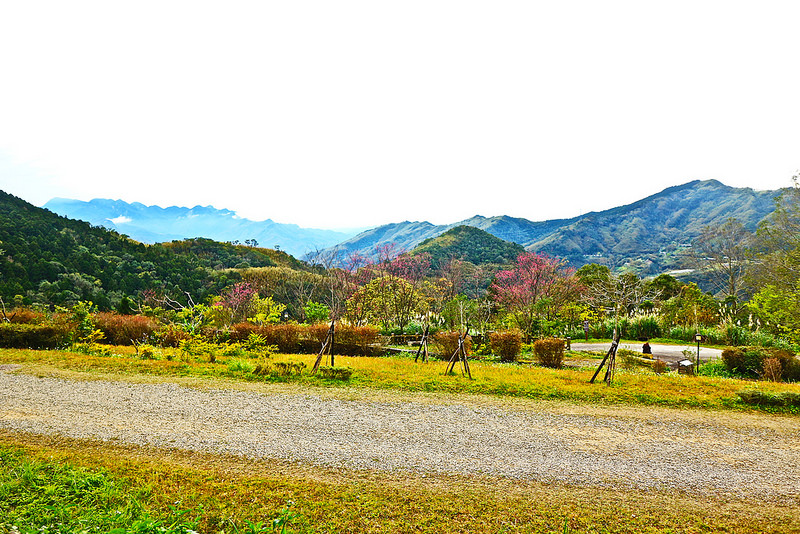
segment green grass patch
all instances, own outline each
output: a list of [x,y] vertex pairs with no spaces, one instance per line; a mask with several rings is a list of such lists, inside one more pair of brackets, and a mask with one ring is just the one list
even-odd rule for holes
[[88,468],[58,461],[42,460],[24,453],[22,449],[0,444],[0,528],[0,532],[45,533],[112,532],[116,534],[131,532],[143,532],[184,533],[196,528],[202,511],[182,509],[177,503],[169,507],[169,512],[147,510],[149,503],[153,500],[154,488],[151,483],[137,484],[124,477],[117,477],[104,468]]
[[[287,517],[287,533],[370,533],[387,532],[562,533],[565,525],[570,533],[656,533],[747,532],[780,533],[798,532],[800,522],[795,502],[758,502],[734,498],[696,497],[680,493],[580,487],[489,478],[449,477],[337,471],[308,466],[205,455],[197,453],[117,446],[90,441],[49,438],[0,432],[0,474],[5,532],[10,532],[8,514],[28,513],[27,519],[15,519],[22,532],[108,532],[120,527],[129,532],[165,532],[157,530],[134,530],[138,517],[167,526],[177,521],[201,532],[256,532],[251,526],[271,527],[273,519]],[[51,508],[59,509],[62,516],[32,517],[51,513]],[[291,502],[290,517],[285,516],[287,504]],[[123,517],[113,517],[118,509]]]

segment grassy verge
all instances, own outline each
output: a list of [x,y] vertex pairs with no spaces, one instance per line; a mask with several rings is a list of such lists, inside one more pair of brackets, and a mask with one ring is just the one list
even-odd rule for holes
[[[547,532],[598,533],[637,532],[661,533],[740,532],[796,533],[800,526],[794,503],[749,502],[734,498],[702,497],[670,493],[590,488],[485,478],[433,477],[334,471],[293,464],[254,461],[176,451],[167,451],[0,432],[0,508],[7,533],[12,523],[37,532],[106,532],[111,528],[128,528],[144,517],[167,526],[178,520],[203,532],[253,532],[280,517],[291,501],[289,532],[409,532],[452,533]],[[70,495],[82,495],[80,502],[63,498]],[[188,513],[176,519],[181,510]]]
[[800,384],[789,384],[749,381],[707,376],[692,377],[673,373],[657,375],[649,371],[619,371],[612,386],[601,383],[589,384],[594,368],[568,368],[557,370],[528,365],[504,364],[476,361],[470,363],[473,380],[460,373],[445,375],[446,362],[415,363],[411,357],[359,358],[336,356],[337,366],[346,366],[354,371],[349,381],[327,379],[308,373],[315,357],[306,355],[278,355],[269,361],[304,364],[308,367],[302,374],[289,376],[262,376],[251,372],[255,365],[233,359],[219,359],[214,363],[192,359],[188,361],[148,360],[138,359],[120,347],[115,356],[93,356],[60,351],[0,350],[0,363],[20,363],[33,372],[46,373],[49,367],[92,374],[105,373],[129,375],[141,374],[168,377],[226,378],[243,381],[290,382],[305,385],[331,387],[351,387],[484,395],[567,401],[581,403],[618,404],[698,408],[718,410],[757,410],[790,414],[800,413],[798,406],[769,406],[755,407],[743,403],[736,393],[743,390],[757,390],[771,394],[786,393],[800,393]]

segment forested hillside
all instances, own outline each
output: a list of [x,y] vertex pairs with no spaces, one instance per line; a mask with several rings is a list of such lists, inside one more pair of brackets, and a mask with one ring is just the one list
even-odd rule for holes
[[732,188],[713,180],[693,182],[670,188],[632,204],[596,213],[590,213],[562,226],[550,235],[525,243],[526,248],[569,259],[574,264],[597,262],[614,267],[638,260],[653,263],[644,273],[655,274],[667,268],[677,267],[673,253],[700,235],[704,228],[722,225],[729,219],[736,219],[749,230],[754,231],[759,222],[774,210],[777,191],[757,191],[746,188]]
[[238,272],[227,270],[234,267],[262,267],[280,265],[296,268],[303,265],[287,254],[275,251],[216,242],[206,239],[195,239],[156,245],[145,245],[111,231],[82,222],[62,217],[0,191],[0,296],[8,302],[21,294],[26,300],[68,305],[81,300],[91,300],[102,309],[114,308],[126,297],[148,290],[155,293],[185,300],[187,293],[198,303],[210,294],[216,294],[238,276]]
[[424,241],[411,252],[415,254],[426,253],[430,255],[432,266],[437,267],[443,266],[449,259],[456,258],[476,265],[491,264],[510,264],[524,251],[524,247],[498,238],[478,228],[467,226],[459,226],[449,230],[435,238],[430,238]]

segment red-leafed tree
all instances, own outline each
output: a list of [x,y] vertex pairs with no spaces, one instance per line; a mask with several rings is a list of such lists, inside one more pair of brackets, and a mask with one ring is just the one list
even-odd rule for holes
[[533,253],[524,253],[519,255],[511,269],[498,272],[490,288],[491,296],[514,317],[520,329],[529,336],[534,335],[538,318],[552,318],[568,302],[577,295],[579,284],[573,275],[575,271],[567,267],[565,261]]

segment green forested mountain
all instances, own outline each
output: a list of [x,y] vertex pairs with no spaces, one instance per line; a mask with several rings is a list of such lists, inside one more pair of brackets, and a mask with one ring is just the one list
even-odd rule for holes
[[295,268],[301,264],[287,254],[275,251],[216,242],[206,239],[194,239],[156,245],[145,245],[100,227],[62,217],[0,191],[0,296],[8,302],[19,294],[29,301],[70,304],[80,300],[91,300],[103,309],[113,307],[126,296],[135,296],[144,290],[184,301],[187,293],[198,303],[210,294],[217,293],[238,276],[233,267],[262,267],[282,264]]
[[454,257],[476,265],[489,264],[504,264],[513,262],[525,249],[521,245],[500,239],[478,228],[462,225],[451,229],[436,237],[427,239],[418,245],[411,253],[415,254],[426,253],[430,254],[433,267],[439,266]]
[[567,258],[574,263],[601,262],[613,267],[638,260],[654,263],[653,273],[675,265],[664,264],[674,258],[673,253],[688,245],[707,227],[720,225],[732,218],[743,224],[747,229],[754,231],[761,220],[775,209],[774,200],[780,191],[757,191],[747,188],[731,188],[715,180],[697,181],[670,188],[634,203],[601,212],[588,214],[567,222],[549,235],[524,243],[527,249]]
[[700,234],[704,227],[720,225],[730,218],[736,219],[751,230],[775,208],[774,199],[781,191],[758,191],[748,188],[733,188],[714,180],[691,182],[670,188],[634,203],[599,212],[593,212],[573,218],[535,222],[527,219],[504,216],[488,217],[478,216],[450,225],[434,225],[427,222],[407,222],[388,225],[372,229],[336,246],[340,252],[357,252],[370,256],[378,245],[395,242],[397,250],[411,250],[425,240],[442,234],[453,227],[464,225],[479,228],[501,239],[523,245],[527,251],[540,252],[567,259],[575,267],[590,263],[601,263],[613,268],[636,262],[640,274],[653,274],[681,266],[681,252]]

